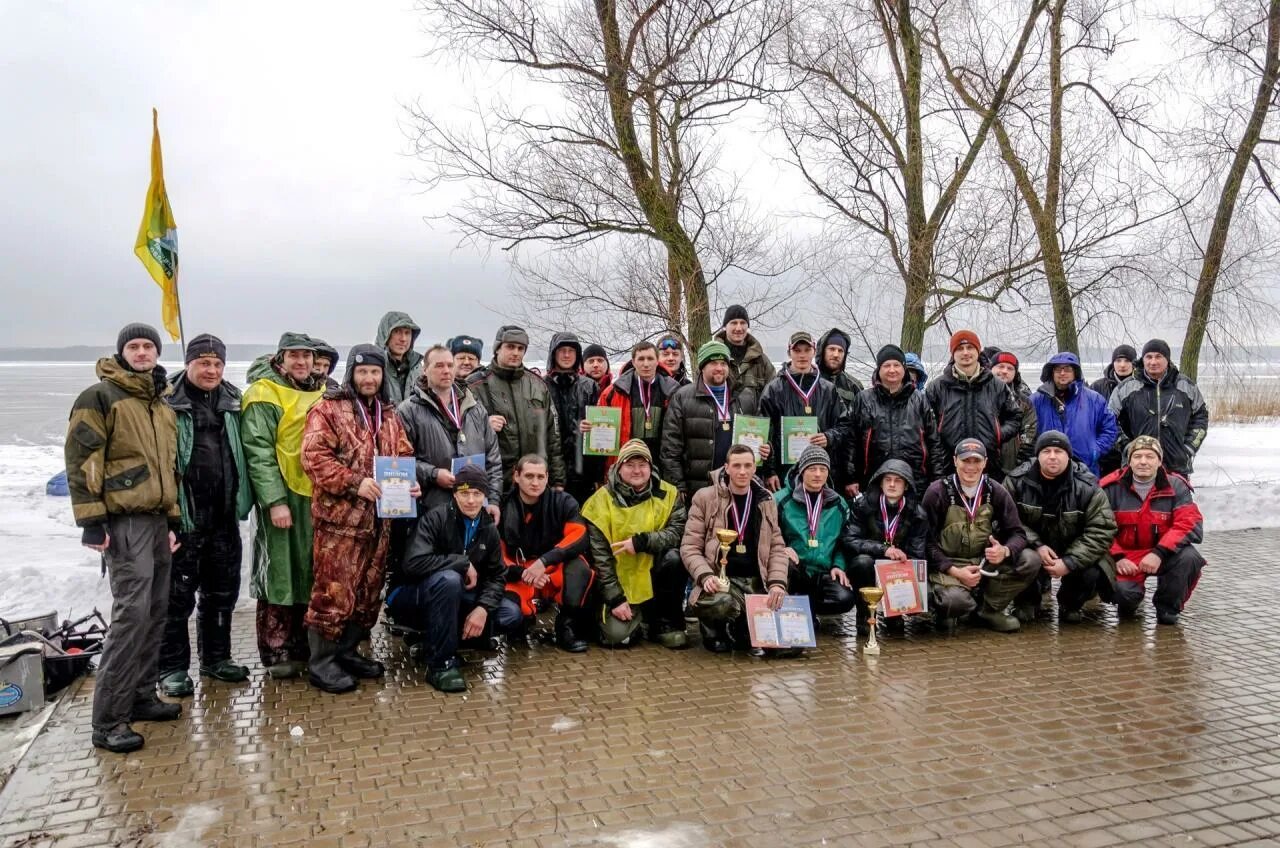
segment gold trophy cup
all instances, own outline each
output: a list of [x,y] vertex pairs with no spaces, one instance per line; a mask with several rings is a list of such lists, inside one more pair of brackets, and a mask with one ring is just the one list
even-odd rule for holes
[[869,610],[869,637],[864,649],[864,654],[872,656],[880,656],[880,647],[876,639],[876,613],[878,605],[884,594],[884,590],[877,586],[858,589]]
[[727,576],[727,555],[730,547],[738,538],[738,532],[731,528],[715,529],[715,533],[719,543],[720,552],[718,582],[720,587],[719,591],[725,592],[729,591],[730,585]]

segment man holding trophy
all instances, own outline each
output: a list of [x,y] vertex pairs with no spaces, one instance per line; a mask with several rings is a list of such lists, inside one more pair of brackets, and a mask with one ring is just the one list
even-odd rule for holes
[[756,477],[755,454],[746,445],[736,444],[728,448],[726,464],[714,476],[715,484],[698,490],[692,498],[679,554],[695,585],[689,600],[697,615],[704,648],[717,653],[750,648],[744,597],[748,594],[768,594],[768,608],[779,610],[787,593],[790,560],[779,524],[777,503]]

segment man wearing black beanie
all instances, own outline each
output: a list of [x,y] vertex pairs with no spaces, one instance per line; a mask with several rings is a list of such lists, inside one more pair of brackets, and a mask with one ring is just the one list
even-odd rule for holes
[[1142,371],[1135,378],[1121,382],[1110,397],[1109,404],[1121,430],[1121,438],[1117,440],[1116,449],[1123,451],[1126,443],[1141,435],[1152,436],[1160,442],[1164,453],[1164,468],[1187,477],[1193,472],[1193,461],[1207,433],[1209,414],[1203,397],[1197,386],[1171,363],[1171,352],[1168,343],[1161,339],[1151,339],[1142,348]]
[[934,414],[924,394],[917,391],[907,375],[904,352],[897,345],[887,344],[876,355],[877,366],[871,386],[856,397],[850,417],[850,448],[847,452],[847,495],[855,495],[868,485],[885,462],[892,460],[904,462],[910,470],[918,492],[946,472],[945,458]]
[[735,304],[726,309],[722,328],[713,337],[725,343],[730,349],[730,375],[729,382],[735,392],[753,391],[757,397],[776,374],[775,368],[766,355],[761,344],[749,331],[749,318],[745,306]]
[[[1112,352],[1110,362],[1105,369],[1103,376],[1091,384],[1090,388],[1108,400],[1120,384],[1134,377],[1135,371],[1135,364],[1139,359],[1136,349],[1131,345],[1125,343],[1117,346]],[[1118,444],[1111,447],[1098,461],[1101,477],[1109,474],[1122,466],[1122,454]]]
[[159,399],[164,389],[164,369],[157,364],[161,346],[157,330],[145,324],[129,324],[118,335],[115,356],[104,357],[97,362],[98,383],[82,392],[72,407],[65,446],[66,469],[75,522],[82,528],[82,544],[101,554],[112,592],[111,630],[95,675],[92,745],[120,754],[141,748],[145,739],[131,728],[130,721],[174,720],[182,714],[179,705],[160,702],[154,691],[159,645],[168,602],[171,559],[177,540],[171,529],[179,522],[176,423],[173,411]]

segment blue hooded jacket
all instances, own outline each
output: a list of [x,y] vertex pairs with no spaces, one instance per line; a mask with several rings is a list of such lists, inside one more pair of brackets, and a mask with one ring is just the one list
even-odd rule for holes
[[[1108,406],[1107,399],[1084,384],[1082,369],[1078,358],[1074,353],[1062,352],[1054,355],[1044,366],[1041,373],[1042,384],[1031,397],[1038,419],[1038,435],[1050,430],[1058,430],[1066,434],[1071,444],[1074,458],[1085,464],[1095,475],[1099,475],[1099,460],[1114,445],[1119,433],[1116,419]],[[1053,370],[1057,365],[1070,365],[1074,368],[1075,380],[1066,389],[1065,400],[1058,397],[1053,381]]]
[[923,392],[928,378],[927,373],[918,354],[909,352],[905,356],[904,366],[911,378],[914,380],[917,391]]

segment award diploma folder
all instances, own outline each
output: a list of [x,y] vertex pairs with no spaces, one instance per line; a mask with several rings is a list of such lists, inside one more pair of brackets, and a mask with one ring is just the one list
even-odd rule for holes
[[415,498],[410,495],[410,491],[416,480],[416,461],[414,456],[402,457],[376,456],[375,461],[375,480],[381,490],[381,495],[377,502],[377,514],[379,518],[414,518],[417,514],[417,503]]
[[927,564],[925,560],[876,560],[875,565],[876,583],[884,591],[879,614],[886,618],[928,612]]
[[775,611],[767,608],[767,595],[751,594],[745,596],[746,610],[751,646],[761,648],[816,647],[816,636],[808,597],[804,595],[786,596],[780,609]]
[[761,464],[761,446],[769,440],[769,418],[741,415],[735,415],[733,427],[732,440],[734,444],[742,444],[750,448],[755,455],[757,465]]
[[622,410],[616,407],[600,406],[586,406],[585,411],[585,418],[591,426],[589,432],[584,435],[582,450],[583,456],[616,456],[620,449],[621,414]]
[[817,417],[797,416],[782,416],[781,421],[781,444],[785,465],[792,465],[799,461],[801,454],[811,445],[810,438],[820,433]]

